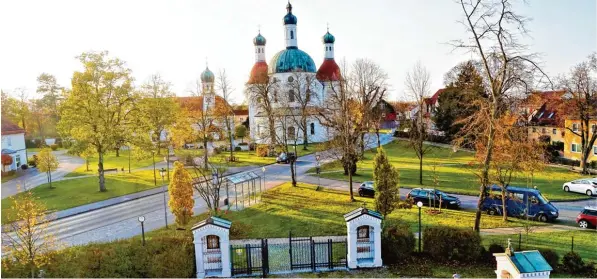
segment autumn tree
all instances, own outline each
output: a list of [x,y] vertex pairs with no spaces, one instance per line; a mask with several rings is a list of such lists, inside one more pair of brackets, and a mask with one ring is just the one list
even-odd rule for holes
[[152,74],[149,78],[141,87],[140,94],[141,98],[138,105],[140,114],[141,122],[144,128],[143,136],[151,135],[151,140],[155,143],[157,155],[159,155],[166,139],[162,138],[166,132],[175,122],[179,107],[175,99],[175,95],[171,88],[171,84],[163,79],[160,74]]
[[292,111],[289,111],[294,128],[295,126],[300,131],[296,131],[296,135],[298,138],[298,132],[301,132],[303,151],[308,149],[310,123],[316,120],[313,116],[317,114],[314,107],[320,103],[318,92],[316,85],[317,81],[315,75],[310,75],[299,72],[293,74],[288,78],[289,89],[287,98],[283,98],[287,101],[283,106],[293,107]]
[[2,171],[5,172],[6,172],[6,167],[12,165],[13,163],[13,157],[7,154],[3,154],[1,155]]
[[256,114],[264,115],[266,119],[265,126],[260,123],[256,123],[256,127],[249,127],[253,130],[252,134],[257,138],[260,139],[269,144],[270,154],[273,154],[275,145],[277,144],[276,127],[276,114],[275,110],[281,94],[279,84],[280,83],[277,79],[268,77],[267,71],[264,71],[251,79],[246,85],[247,98],[252,105],[256,107]]
[[505,108],[509,98],[517,93],[521,95],[529,91],[529,85],[534,85],[547,80],[545,75],[534,60],[536,55],[528,52],[528,48],[520,40],[527,35],[526,24],[529,20],[513,8],[512,0],[459,0],[458,4],[462,12],[462,18],[460,22],[464,27],[467,36],[463,39],[451,41],[454,47],[472,53],[480,64],[480,74],[487,92],[487,100],[479,104],[479,110],[465,120],[466,123],[454,144],[459,145],[466,141],[467,136],[476,135],[484,135],[476,139],[486,147],[481,155],[483,159],[478,170],[481,184],[480,188],[474,227],[475,231],[479,231],[483,204],[487,187],[490,183],[489,175],[495,147],[496,124]]
[[429,72],[419,61],[407,75],[405,82],[407,93],[412,99],[414,99],[418,108],[415,120],[411,122],[411,128],[409,131],[409,143],[419,160],[419,184],[423,186],[423,164],[424,156],[430,152],[432,146],[425,144],[429,128],[426,119],[428,113],[426,109],[426,103],[425,101],[430,92],[431,81]]
[[569,118],[575,121],[570,121],[565,130],[581,140],[581,166],[583,174],[588,174],[588,159],[591,155],[593,151],[593,147],[597,138],[597,130],[592,122],[596,121],[597,109],[597,53],[593,53],[588,57],[587,61],[582,62],[573,67],[569,74],[561,79],[562,87],[572,96],[569,109],[570,111]]
[[229,80],[225,69],[220,70],[217,78],[216,83],[217,90],[221,92],[221,97],[224,102],[216,102],[216,106],[214,112],[214,116],[223,124],[229,144],[230,154],[230,161],[234,161],[234,112],[233,108],[230,104],[232,100],[231,99],[231,95],[234,91]]
[[54,188],[52,185],[52,178],[51,173],[57,169],[59,165],[59,163],[56,157],[52,152],[51,148],[44,148],[39,152],[37,160],[37,167],[40,172],[45,172],[47,176],[48,181],[50,188]]
[[244,139],[246,136],[247,129],[246,126],[242,125],[237,125],[235,128],[235,137],[241,139],[241,142],[244,142]]
[[175,161],[173,176],[168,188],[168,191],[171,197],[168,203],[169,206],[176,218],[176,222],[179,226],[183,226],[187,224],[192,216],[194,204],[193,193],[192,178],[188,171],[184,168],[184,164]]
[[63,135],[67,135],[76,141],[84,141],[94,148],[98,156],[99,190],[102,192],[106,191],[104,172],[104,154],[108,151],[113,150],[121,144],[122,136],[134,128],[137,119],[134,115],[137,111],[135,105],[138,99],[133,90],[131,72],[122,60],[108,56],[108,51],[84,53],[78,57],[83,66],[83,71],[77,71],[73,74],[72,83],[72,90],[66,94],[62,107],[59,128]]
[[56,78],[52,75],[47,73],[41,73],[37,78],[38,85],[36,92],[41,95],[41,99],[39,99],[38,106],[44,111],[49,118],[47,122],[49,127],[45,130],[50,133],[56,133],[55,128],[60,118],[60,102],[62,97],[61,93],[63,89],[57,82]]
[[21,194],[9,197],[12,205],[7,216],[8,219],[17,221],[7,224],[2,231],[2,236],[3,256],[8,258],[7,262],[3,261],[3,268],[24,268],[33,278],[39,269],[51,264],[51,252],[57,248],[57,243],[55,237],[48,228],[49,224],[48,220],[49,216],[45,214],[47,210],[44,204],[40,202],[38,198],[34,197],[32,191],[26,191]]
[[377,147],[377,154],[374,160],[374,166],[373,175],[375,191],[375,205],[376,211],[380,212],[385,218],[389,214],[395,209],[400,199],[398,182],[399,184],[399,174],[397,169],[390,164],[387,155],[382,147]]

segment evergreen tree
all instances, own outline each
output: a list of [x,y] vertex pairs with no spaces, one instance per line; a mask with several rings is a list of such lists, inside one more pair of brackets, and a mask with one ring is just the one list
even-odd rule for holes
[[383,148],[379,147],[374,162],[374,170],[373,174],[375,191],[375,209],[382,214],[384,218],[394,210],[400,198],[399,193],[399,171],[391,165]]
[[175,162],[173,176],[170,182],[169,187],[170,200],[169,200],[168,204],[172,212],[176,218],[176,222],[179,226],[183,226],[188,223],[193,214],[194,201],[193,196],[192,178],[181,162]]

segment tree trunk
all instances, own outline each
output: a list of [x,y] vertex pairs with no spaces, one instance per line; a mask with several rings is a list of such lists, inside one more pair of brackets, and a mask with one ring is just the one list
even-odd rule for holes
[[208,167],[208,159],[207,138],[208,137],[204,136],[203,139],[204,158],[204,164],[203,168],[207,169]]
[[377,145],[378,149],[381,145],[380,140],[380,136],[379,129],[376,129],[377,143]]
[[585,148],[583,151],[582,158],[580,164],[580,166],[582,170],[582,174],[589,174],[588,169],[588,163],[587,163],[589,155],[591,151],[591,149],[589,148]]
[[[349,172],[349,181],[350,197],[350,201],[353,202],[355,201],[353,191],[353,181],[352,172]],[[352,161],[351,164],[352,166]]]
[[419,158],[419,184],[422,185],[423,185],[423,157],[425,155],[421,153],[423,153],[422,150],[421,150]]
[[120,148],[116,148],[115,150],[116,154],[116,157],[119,157],[120,154],[119,153]]
[[156,168],[155,163],[155,154],[156,153],[152,152],[152,156],[153,168],[154,186],[157,186]]
[[49,182],[50,184],[50,188],[54,188],[52,185],[52,180],[51,171],[48,171]]
[[99,151],[101,152],[98,152],[99,156],[98,157],[98,164],[99,184],[99,190],[100,192],[104,192],[108,190],[106,189],[105,184],[104,169],[103,162],[103,152]]
[[[492,155],[493,143],[494,145],[495,128],[491,122],[489,126],[488,140],[481,176],[481,180],[480,193],[477,205],[477,211],[476,209],[475,219],[474,230],[478,232],[480,231],[480,227],[481,215],[483,204],[486,197],[485,194],[489,180],[489,169],[491,161]],[[496,113],[495,110],[492,110],[492,116],[495,118]]]
[[502,185],[502,191],[501,189],[502,199],[502,209],[503,221],[507,221],[508,220],[507,211],[506,192],[506,190],[504,185]]
[[360,143],[361,157],[364,157],[365,145],[364,138],[365,134],[363,133],[361,133],[360,138]]
[[[160,154],[161,150],[161,140],[159,139],[161,135],[161,132],[159,136],[158,135],[157,148],[157,155],[160,155],[161,153]],[[130,153],[130,149],[129,147],[129,151]]]
[[303,131],[303,150],[307,150],[308,148],[308,132],[306,122],[304,123],[305,125]]
[[294,160],[290,160],[290,166],[291,174],[292,186],[295,187],[297,186],[296,176],[294,166],[295,163]]

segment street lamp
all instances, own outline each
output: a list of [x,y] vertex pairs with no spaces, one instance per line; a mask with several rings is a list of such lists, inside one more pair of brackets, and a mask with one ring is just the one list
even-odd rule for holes
[[421,209],[423,205],[424,204],[420,201],[415,205],[417,205],[419,214],[419,225],[418,236],[419,240],[418,245],[418,250],[420,254],[421,250]]
[[166,170],[163,168],[160,169],[160,174],[162,178],[163,187],[162,185],[163,191],[163,196],[164,214],[166,228],[168,228],[167,212],[166,195],[167,191],[165,188],[166,185],[164,181],[164,178],[166,174]]
[[315,156],[317,162],[316,167],[316,171],[318,175],[318,191],[320,187],[320,174],[321,170],[320,163],[320,155],[318,154],[317,153],[316,158]]
[[145,218],[144,216],[140,216],[139,215],[138,220],[141,224],[142,234],[142,245],[145,246],[145,242],[144,229],[144,224]]

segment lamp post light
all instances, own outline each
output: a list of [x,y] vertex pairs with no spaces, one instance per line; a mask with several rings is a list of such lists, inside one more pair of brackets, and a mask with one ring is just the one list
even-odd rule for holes
[[167,191],[165,188],[166,185],[164,181],[164,178],[166,174],[166,170],[163,168],[162,169],[161,167],[160,174],[162,178],[163,187],[162,185],[163,191],[163,196],[164,214],[166,228],[168,228],[167,212],[166,195]]
[[138,220],[141,224],[142,234],[142,245],[145,246],[145,242],[144,229],[144,224],[145,218],[144,216],[140,216],[139,215]]
[[418,215],[418,218],[419,222],[418,235],[419,240],[418,245],[418,251],[420,254],[421,250],[421,240],[422,242],[421,235],[421,209],[423,205],[424,204],[420,201],[416,204],[418,208],[419,217]]

